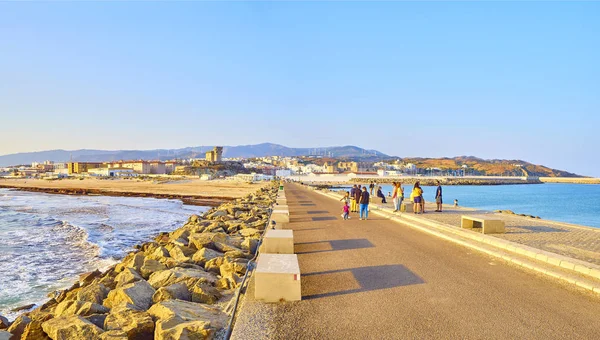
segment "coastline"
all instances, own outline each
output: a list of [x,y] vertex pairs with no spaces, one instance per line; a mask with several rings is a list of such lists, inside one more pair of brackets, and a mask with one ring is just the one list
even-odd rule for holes
[[249,259],[253,257],[259,240],[268,220],[268,210],[273,203],[277,187],[263,183],[257,191],[218,206],[201,215],[192,215],[185,225],[169,233],[161,233],[152,241],[136,246],[136,251],[130,253],[120,261],[103,272],[98,270],[80,275],[78,281],[69,288],[49,295],[50,299],[42,305],[17,317],[7,330],[17,338],[28,339],[46,338],[59,333],[75,336],[85,333],[97,336],[133,338],[158,337],[180,332],[189,332],[210,337],[221,333],[227,324],[229,300],[234,296],[245,273]]
[[148,197],[160,199],[179,199],[185,204],[201,206],[209,206],[213,207],[240,198],[261,188],[265,184],[252,184],[220,180],[204,181],[194,179],[176,180],[161,182],[156,181],[115,179],[116,180],[102,180],[91,178],[81,180],[77,179],[46,180],[32,179],[0,179],[0,188],[24,191],[37,192],[52,194],[74,195],[110,196],[133,197]]

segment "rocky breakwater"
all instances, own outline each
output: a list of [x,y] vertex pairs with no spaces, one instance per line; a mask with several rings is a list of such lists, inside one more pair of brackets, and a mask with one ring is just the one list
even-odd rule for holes
[[79,280],[71,288],[53,293],[49,301],[35,310],[21,315],[12,324],[0,316],[0,338],[35,340],[118,339],[210,339],[222,335],[230,317],[224,309],[232,299],[246,271],[249,260],[254,256],[257,246],[268,221],[269,209],[275,201],[276,187],[262,189],[256,193],[212,209],[201,216],[193,215],[184,226],[172,232],[159,235],[152,241],[138,246],[119,263],[103,272],[97,271],[81,275]]
[[540,180],[536,178],[529,179],[511,178],[473,178],[451,177],[444,178],[414,177],[405,178],[400,177],[396,178],[354,178],[348,182],[367,185],[371,182],[376,182],[379,184],[390,184],[393,182],[400,182],[407,185],[414,185],[418,180],[422,186],[436,186],[438,179],[442,185],[505,185],[528,184],[543,184]]

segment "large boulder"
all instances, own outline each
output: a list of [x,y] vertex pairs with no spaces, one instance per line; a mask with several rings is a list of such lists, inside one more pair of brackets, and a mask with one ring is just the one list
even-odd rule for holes
[[195,253],[196,250],[188,247],[182,246],[172,245],[171,250],[170,248],[169,253],[170,257],[179,262],[185,262],[189,261],[191,256]]
[[260,237],[261,233],[261,231],[257,229],[253,228],[247,228],[239,230],[239,234],[243,236],[244,238],[253,237]]
[[45,333],[53,340],[63,340],[94,339],[98,339],[103,330],[87,320],[79,316],[74,315],[72,316],[63,316],[51,319],[43,323],[42,327]]
[[97,304],[102,304],[103,300],[107,297],[109,290],[105,285],[99,283],[97,284],[91,284],[87,286],[81,288],[77,293],[77,300],[81,301],[85,301]]
[[214,219],[218,217],[227,216],[227,211],[222,210],[218,210],[212,213],[207,216],[208,219]]
[[121,272],[126,268],[132,268],[138,272],[140,272],[141,268],[144,264],[145,257],[143,253],[142,252],[139,252],[135,253],[131,253],[126,256],[121,263],[117,264],[115,268],[116,273],[117,272]]
[[[100,336],[100,340],[128,340],[128,337],[126,332],[122,330],[110,330],[112,331],[107,331],[101,334]],[[151,339],[153,338],[148,338]]]
[[199,283],[192,286],[190,290],[191,294],[191,301],[194,302],[208,304],[213,304],[217,302],[222,296],[216,288],[211,285],[204,283]]
[[13,335],[14,334],[7,332],[9,331],[0,330],[0,340],[10,340]]
[[16,339],[20,339],[26,327],[32,320],[32,319],[25,315],[19,315],[7,330],[8,332],[12,333],[15,337]]
[[146,312],[130,309],[125,306],[120,306],[115,308],[108,314],[104,323],[104,329],[108,331],[117,330],[121,330],[125,332],[128,339],[135,340],[152,339],[154,331],[155,325],[150,315]]
[[94,303],[84,301],[70,300],[66,300],[58,304],[54,312],[55,317],[76,315],[85,316],[93,314],[103,314],[108,312],[108,308],[102,305]]
[[[148,312],[156,321],[155,339],[194,339],[210,337],[215,330],[225,327],[227,322],[227,315],[218,308],[213,307],[202,304],[177,300],[168,300],[153,305]],[[191,322],[200,322],[205,324],[200,327],[192,327],[180,326]],[[189,329],[184,332],[185,327]]]
[[101,277],[102,273],[98,270],[97,270],[90,272],[79,275],[79,280],[80,286],[84,286],[89,284],[90,283],[95,279]]
[[215,332],[215,329],[211,327],[210,322],[200,321],[192,321],[186,322],[177,317],[174,317],[168,320],[159,320],[156,324],[155,340],[185,340],[208,339],[212,339]]
[[124,270],[115,277],[116,287],[120,287],[137,281],[143,280],[142,276],[136,271],[134,269],[130,268],[125,268]]
[[206,233],[194,234],[190,235],[188,239],[190,245],[198,250],[207,247],[212,249],[213,242],[226,242],[227,236],[223,233],[212,233],[208,232]]
[[214,258],[206,262],[204,266],[205,270],[211,272],[218,274],[220,271],[220,267],[224,262],[224,257],[219,256],[219,257]]
[[1,315],[0,316],[0,330],[8,328],[10,325],[10,323],[7,318],[6,318]]
[[104,323],[107,317],[107,314],[91,314],[93,315],[85,316],[84,317],[85,319],[91,322],[95,325],[101,328],[104,328]]
[[161,287],[157,290],[153,296],[153,302],[156,303],[167,300],[176,299],[190,301],[191,299],[191,295],[187,285],[183,282],[179,282],[165,287]]
[[53,318],[52,314],[48,312],[41,312],[34,318],[33,318],[31,322],[27,324],[20,339],[23,340],[46,340],[51,339],[47,335],[43,330],[42,325],[44,322],[49,320]]
[[241,243],[241,249],[246,251],[250,253],[251,254],[255,254],[258,244],[258,239],[248,238]]
[[143,280],[128,284],[111,291],[108,295],[104,302],[104,306],[111,308],[113,308],[121,304],[127,303],[132,305],[141,310],[147,310],[152,304],[152,297],[155,292],[155,290],[147,281]]
[[192,279],[195,281],[207,282],[213,284],[215,283],[217,279],[215,275],[204,271],[205,270],[186,268],[174,268],[166,270],[153,273],[150,277],[148,281],[149,284],[156,289],[180,282]]
[[221,256],[225,255],[224,254],[215,250],[208,248],[203,248],[199,250],[192,256],[192,261],[199,264],[203,266],[208,261],[214,258]]
[[167,269],[166,265],[156,260],[149,258],[145,258],[144,262],[140,270],[140,272],[143,278],[147,279],[152,273],[163,270]]

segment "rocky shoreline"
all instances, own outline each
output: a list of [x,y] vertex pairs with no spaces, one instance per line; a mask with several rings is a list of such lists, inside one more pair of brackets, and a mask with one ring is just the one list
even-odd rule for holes
[[187,195],[167,194],[136,192],[124,192],[95,189],[67,188],[51,188],[29,187],[25,187],[0,184],[0,188],[4,188],[13,190],[45,193],[49,194],[72,195],[110,196],[121,197],[147,197],[161,199],[180,199],[184,204],[200,206],[209,206],[214,207],[227,202],[233,201],[235,199],[231,197],[208,197],[200,195]]
[[[524,180],[520,179],[506,179],[462,178],[458,177],[456,178],[445,178],[439,179],[442,185],[506,185],[529,184],[540,184],[544,183],[537,179]],[[390,184],[393,182],[400,182],[404,184],[413,184],[417,181],[419,181],[420,185],[429,186],[433,186],[437,185],[438,178],[420,177],[412,177],[410,178],[387,178],[367,179],[355,178],[348,182],[352,183],[363,184],[373,181],[377,182],[379,184]]]
[[269,216],[270,208],[275,201],[277,186],[273,185],[235,201],[224,203],[200,216],[192,215],[184,226],[172,232],[159,235],[152,241],[138,246],[121,261],[104,272],[96,271],[80,275],[79,280],[70,288],[52,293],[50,300],[41,306],[16,318],[12,324],[0,315],[0,340],[9,339],[39,340],[46,339],[58,340],[95,339],[105,340],[130,339],[211,339],[223,335],[230,317],[226,308],[233,298],[246,272],[249,260],[253,258]]

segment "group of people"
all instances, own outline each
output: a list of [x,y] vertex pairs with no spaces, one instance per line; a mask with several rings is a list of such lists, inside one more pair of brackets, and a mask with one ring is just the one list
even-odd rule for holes
[[[344,201],[343,213],[342,216],[345,220],[350,219],[349,212],[358,212],[361,220],[368,220],[368,207],[371,196],[377,184],[372,181],[369,187],[369,191],[366,186],[354,185],[349,192],[348,190],[340,201]],[[423,191],[418,180],[414,185],[410,197],[411,202],[413,202],[413,213],[418,214],[425,213],[425,201],[423,197]],[[402,203],[404,199],[404,190],[401,182],[392,182],[392,199],[394,208],[394,212],[400,211]],[[435,212],[442,212],[442,204],[443,206],[441,182],[437,181],[437,185],[435,197],[436,203],[436,208]],[[382,198],[382,203],[387,203],[386,199],[380,186],[377,189],[377,197]],[[455,200],[455,206],[457,206],[457,200]]]

